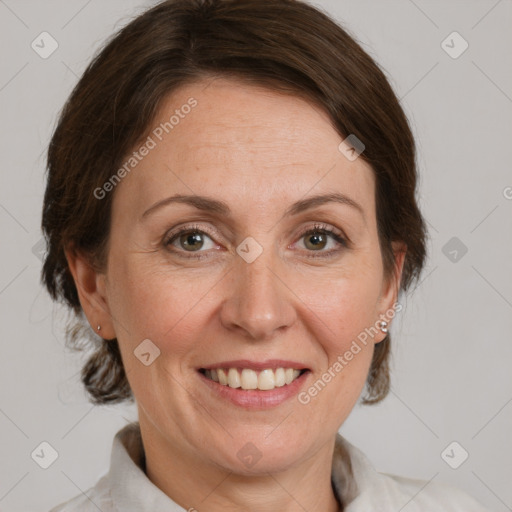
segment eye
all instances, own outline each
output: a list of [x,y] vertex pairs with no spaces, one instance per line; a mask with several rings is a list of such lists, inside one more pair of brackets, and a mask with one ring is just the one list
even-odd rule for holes
[[[168,234],[164,243],[166,247],[170,246],[178,248],[172,252],[186,252],[190,253],[197,252],[205,252],[200,249],[209,249],[217,247],[213,242],[209,234],[195,225],[193,226],[186,226],[172,233]],[[205,237],[210,240],[212,246],[208,247],[208,243],[204,241]]]
[[[312,228],[308,229],[300,235],[300,240],[304,240],[303,244],[307,252],[315,252],[320,254],[311,254],[307,257],[329,257],[340,251],[340,246],[347,247],[347,242],[341,233],[338,232],[326,225],[322,224],[317,224]],[[329,246],[329,242],[331,242],[331,250],[323,250]]]

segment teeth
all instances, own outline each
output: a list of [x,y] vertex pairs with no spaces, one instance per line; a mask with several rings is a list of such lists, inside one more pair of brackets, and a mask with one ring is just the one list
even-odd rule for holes
[[275,385],[275,378],[273,370],[269,369],[261,371],[258,377],[258,389],[263,390],[269,390],[274,389]]
[[218,383],[233,388],[240,388],[246,390],[252,390],[256,389],[263,390],[271,390],[275,388],[290,384],[300,375],[300,370],[289,368],[278,368],[274,371],[273,369],[264,369],[258,373],[251,369],[245,368],[240,371],[236,368],[231,368],[227,369],[213,369],[205,371],[205,376]]
[[293,369],[291,369],[287,368],[285,371],[285,382],[286,384],[290,384],[292,382],[293,378]]
[[253,389],[258,389],[258,375],[254,370],[250,369],[243,369],[241,373],[241,387],[246,390]]
[[275,386],[277,387],[281,387],[285,385],[286,384],[285,379],[285,370],[282,368],[277,368],[275,372]]
[[232,388],[237,388],[241,387],[241,382],[240,375],[237,370],[238,369],[232,368],[230,368],[228,372],[228,385]]
[[[228,383],[227,375],[223,369],[218,369],[217,371],[218,379],[219,383],[223,385],[227,385]],[[215,370],[211,370],[212,373],[216,371]]]

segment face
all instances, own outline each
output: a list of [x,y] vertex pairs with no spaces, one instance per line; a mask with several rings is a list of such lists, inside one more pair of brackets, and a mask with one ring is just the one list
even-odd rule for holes
[[[182,454],[234,472],[266,472],[291,467],[311,457],[333,437],[354,406],[364,386],[375,346],[385,335],[381,332],[352,347],[360,334],[375,325],[396,300],[397,280],[385,279],[377,233],[374,172],[361,158],[351,161],[338,149],[341,139],[324,112],[301,99],[224,79],[186,85],[166,98],[146,140],[146,153],[114,189],[108,266],[98,280],[109,315],[102,317],[102,330],[118,338],[128,379],[137,401],[141,425]],[[259,462],[250,468],[246,454],[259,456]],[[309,201],[314,196],[332,195],[329,201]],[[221,367],[227,375],[228,385],[214,381],[224,379]],[[344,356],[352,348],[352,358]]]

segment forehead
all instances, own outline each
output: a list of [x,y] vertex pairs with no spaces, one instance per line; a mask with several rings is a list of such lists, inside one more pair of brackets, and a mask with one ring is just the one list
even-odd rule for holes
[[333,127],[329,117],[321,108],[299,97],[227,79],[211,79],[182,86],[164,99],[149,129],[149,138],[135,148],[136,153],[145,144],[151,147],[122,181],[115,195],[129,196],[132,209],[139,211],[150,203],[177,192],[202,195],[220,195],[226,203],[239,204],[245,213],[250,204],[259,209],[278,202],[284,209],[286,204],[308,194],[336,192],[347,193],[371,214],[373,210],[374,175],[370,166],[361,158],[351,162],[338,150],[342,138]]

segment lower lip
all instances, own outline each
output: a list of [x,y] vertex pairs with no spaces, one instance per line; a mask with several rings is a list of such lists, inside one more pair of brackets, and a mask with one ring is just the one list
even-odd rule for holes
[[221,384],[208,378],[200,372],[198,373],[203,382],[216,394],[221,397],[240,407],[255,410],[263,410],[275,407],[298,394],[300,389],[303,385],[311,372],[308,370],[295,379],[292,383],[281,387],[277,387],[272,390],[244,390],[240,388],[232,388],[226,385]]

